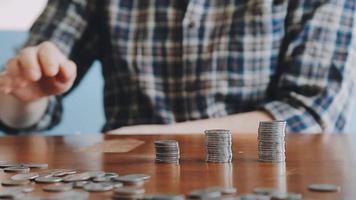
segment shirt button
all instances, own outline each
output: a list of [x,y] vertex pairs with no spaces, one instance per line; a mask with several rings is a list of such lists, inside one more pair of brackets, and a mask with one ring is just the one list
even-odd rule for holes
[[194,28],[196,26],[196,22],[194,20],[190,20],[188,24],[189,29],[190,28]]

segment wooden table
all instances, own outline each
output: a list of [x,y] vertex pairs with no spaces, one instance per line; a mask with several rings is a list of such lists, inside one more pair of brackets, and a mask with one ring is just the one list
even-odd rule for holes
[[[160,192],[181,193],[185,194],[192,190],[212,186],[233,186],[238,188],[239,194],[250,192],[256,187],[274,187],[284,190],[302,193],[306,199],[342,199],[347,196],[351,199],[356,199],[356,138],[349,135],[288,135],[286,148],[287,160],[285,164],[278,164],[262,163],[257,161],[257,142],[256,135],[251,134],[233,135],[233,149],[234,159],[232,164],[214,164],[205,162],[204,135],[156,136],[104,136],[100,135],[58,136],[50,137],[34,136],[4,137],[0,138],[0,160],[22,163],[35,162],[44,162],[49,164],[49,168],[63,168],[83,170],[101,170],[117,172],[120,174],[139,173],[151,174],[151,178],[144,186],[148,193]],[[175,139],[180,142],[181,154],[181,160],[180,165],[166,164],[155,164],[154,159],[154,141],[159,139]],[[143,144],[127,153],[103,153],[99,151],[84,151],[83,147],[100,142],[130,139],[143,140]],[[307,186],[313,183],[333,183],[341,186],[341,191],[334,193],[320,193],[307,191]],[[107,197],[102,199],[110,199],[111,192],[97,194],[90,195],[94,200],[100,196]],[[41,190],[42,185],[37,184],[35,192],[30,195],[49,195]],[[0,181],[12,175],[0,172]]]

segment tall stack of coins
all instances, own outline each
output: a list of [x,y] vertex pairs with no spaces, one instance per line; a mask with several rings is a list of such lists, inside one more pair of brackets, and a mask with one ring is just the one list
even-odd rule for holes
[[211,130],[207,130],[205,131],[206,141],[206,161],[208,162],[225,163],[230,163],[232,160],[232,149],[231,151],[232,143],[232,139],[231,132],[228,130],[218,129],[215,129]]
[[258,143],[259,161],[266,162],[284,162],[285,160],[285,132],[286,122],[284,121],[264,121],[259,123],[258,136]]

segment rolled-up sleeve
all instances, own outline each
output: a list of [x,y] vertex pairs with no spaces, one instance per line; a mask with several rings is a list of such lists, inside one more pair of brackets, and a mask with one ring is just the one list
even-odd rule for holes
[[270,100],[260,106],[272,115],[277,119],[288,121],[288,132],[321,133],[334,133],[343,132],[346,124],[350,119],[354,83],[356,78],[355,73],[356,68],[355,61],[356,57],[355,50],[355,11],[356,2],[353,0],[329,0],[325,1],[292,1],[290,2],[287,20],[285,24],[286,30],[284,46],[282,48],[279,67],[270,87],[269,92]]

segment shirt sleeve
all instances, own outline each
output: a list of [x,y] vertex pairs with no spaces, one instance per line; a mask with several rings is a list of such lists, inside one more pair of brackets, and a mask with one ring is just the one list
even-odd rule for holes
[[286,33],[285,39],[280,58],[279,67],[268,91],[270,101],[262,105],[262,108],[274,116],[275,119],[288,121],[287,131],[292,132],[315,133],[338,133],[343,131],[347,122],[350,118],[351,110],[351,99],[353,96],[353,86],[355,82],[355,33],[355,10],[356,2],[353,0],[328,0],[326,1],[290,1],[287,18],[285,23]]
[[63,95],[50,98],[48,106],[44,114],[39,122],[30,127],[22,129],[11,128],[0,122],[0,129],[7,133],[25,134],[29,133],[42,131],[50,129],[57,125],[61,120],[63,111],[62,104],[62,99],[76,87],[90,67],[92,63],[97,57],[97,52],[95,46],[97,46],[98,38],[96,31],[99,28],[92,24],[95,20],[96,1],[76,0],[49,0],[43,12],[35,22],[29,32],[29,36],[23,47],[37,45],[45,41],[49,41],[55,44],[66,56],[77,64],[77,77],[70,91]]

